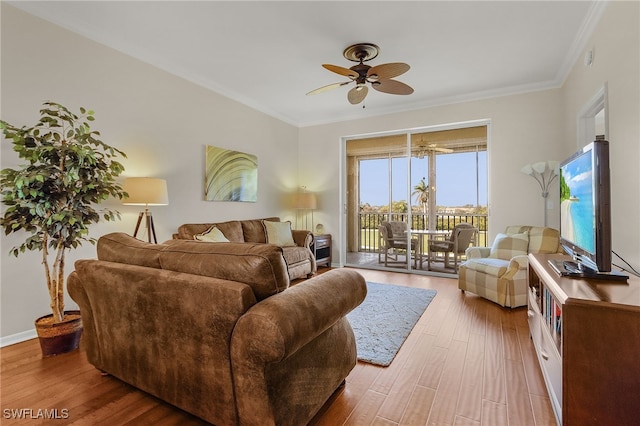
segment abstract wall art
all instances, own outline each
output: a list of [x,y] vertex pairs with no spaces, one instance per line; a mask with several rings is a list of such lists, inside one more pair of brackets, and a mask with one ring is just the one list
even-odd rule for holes
[[206,146],[205,201],[224,201],[257,202],[257,156],[236,151],[210,146]]

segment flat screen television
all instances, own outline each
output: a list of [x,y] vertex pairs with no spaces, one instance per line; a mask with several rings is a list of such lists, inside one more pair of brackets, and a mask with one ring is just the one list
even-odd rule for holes
[[607,141],[595,141],[574,154],[560,164],[560,221],[561,243],[565,250],[580,264],[595,270],[605,272],[611,271],[611,235],[610,202],[609,149]]
[[626,277],[612,270],[610,195],[609,142],[604,140],[596,140],[560,163],[559,177],[560,191],[560,227],[561,243],[565,251],[572,256],[580,276],[617,279]]

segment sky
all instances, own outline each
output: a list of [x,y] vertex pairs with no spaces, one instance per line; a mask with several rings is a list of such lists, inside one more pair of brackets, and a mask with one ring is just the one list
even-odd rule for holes
[[[444,154],[436,156],[436,205],[451,207],[461,206],[469,204],[476,205],[477,200],[476,185],[475,151],[470,153]],[[389,201],[389,160],[385,159],[364,160],[360,161],[360,186],[361,204],[367,203],[374,206],[387,205]],[[393,158],[392,163],[392,185],[393,201],[407,200],[407,163],[406,158]],[[424,159],[412,158],[410,186],[410,194],[423,177],[428,183],[428,161],[426,157]],[[479,153],[479,162],[478,180],[480,184],[479,197],[479,203],[482,207],[487,205],[487,184],[486,151]],[[415,205],[415,195],[410,200]]]

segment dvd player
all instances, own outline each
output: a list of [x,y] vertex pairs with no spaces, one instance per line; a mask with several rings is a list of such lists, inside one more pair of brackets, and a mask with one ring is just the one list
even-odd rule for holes
[[629,276],[621,272],[617,271],[606,272],[598,271],[585,267],[579,263],[571,260],[555,259],[549,259],[548,262],[552,269],[560,276],[572,278],[578,278],[604,280],[620,282],[622,281],[626,282]]

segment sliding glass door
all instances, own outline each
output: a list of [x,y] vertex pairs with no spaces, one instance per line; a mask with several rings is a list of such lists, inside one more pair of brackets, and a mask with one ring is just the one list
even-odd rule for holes
[[[407,268],[407,250],[402,239],[408,239],[409,235],[398,228],[398,222],[407,222],[409,205],[407,201],[407,172],[408,168],[406,156],[395,156],[390,153],[374,155],[366,155],[357,159],[358,181],[358,186],[356,190],[358,194],[357,222],[359,227],[358,238],[355,245],[366,252],[379,254],[377,259],[372,259],[374,263],[397,268]],[[391,223],[396,234],[389,236],[385,229],[381,231],[380,226]]]
[[[436,234],[444,235],[460,222],[472,223],[486,233],[487,189],[487,125],[439,131],[427,130],[406,132],[378,137],[357,138],[346,140],[347,174],[346,202],[347,264],[364,267],[425,270],[425,262],[413,262],[415,256],[420,260],[427,252],[429,238]],[[389,251],[380,226],[385,222],[394,222],[395,230],[405,237],[404,248],[399,247]],[[419,241],[419,246],[407,251],[412,239]],[[396,241],[400,235],[393,235]]]

